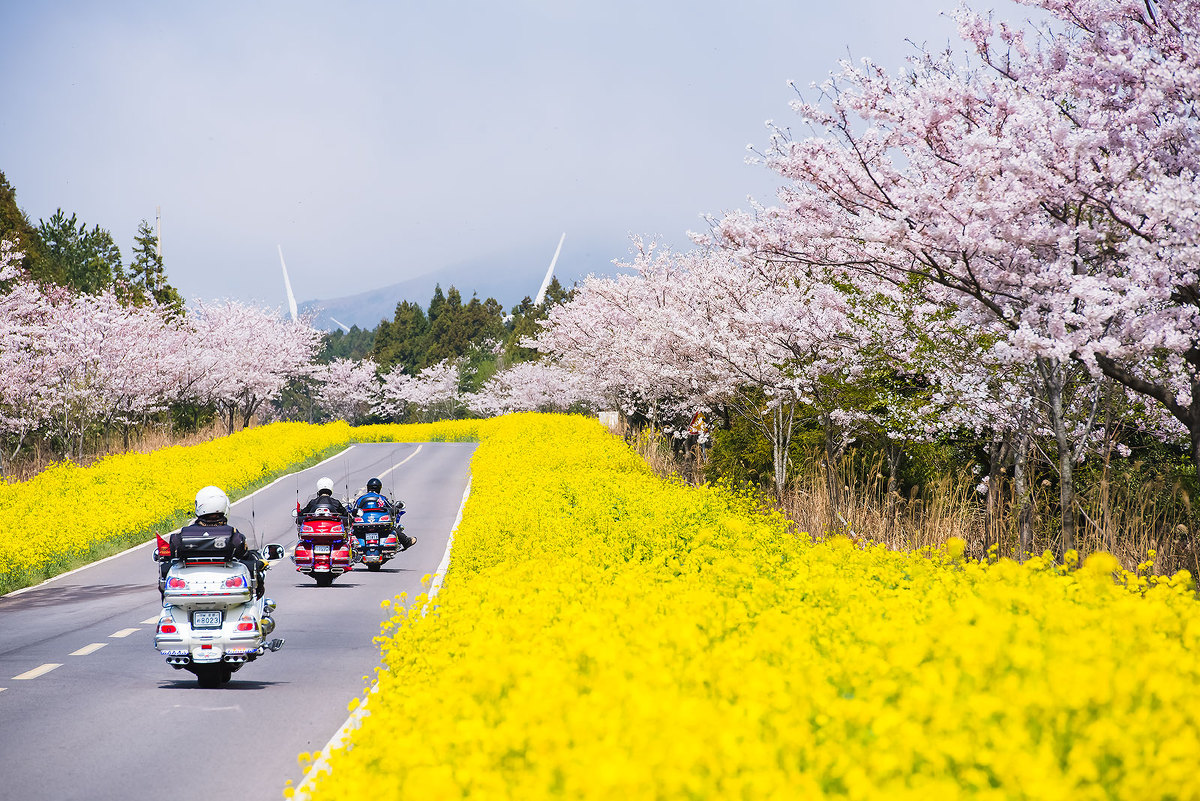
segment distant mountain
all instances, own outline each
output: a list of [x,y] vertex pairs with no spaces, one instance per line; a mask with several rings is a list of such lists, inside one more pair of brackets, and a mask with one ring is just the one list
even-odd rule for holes
[[[520,303],[525,296],[534,297],[537,293],[554,252],[554,241],[543,253],[511,253],[453,265],[396,283],[346,296],[307,300],[299,305],[300,312],[314,312],[314,326],[324,331],[338,328],[335,318],[344,325],[372,329],[383,319],[392,320],[397,303],[407,300],[427,308],[437,284],[446,292],[452,286],[458,289],[466,303],[475,294],[482,300],[493,297],[507,310]],[[609,248],[585,247],[583,243],[573,242],[569,233],[554,273],[567,288],[589,272],[612,273],[611,259],[623,253],[619,252],[598,257],[591,255]]]

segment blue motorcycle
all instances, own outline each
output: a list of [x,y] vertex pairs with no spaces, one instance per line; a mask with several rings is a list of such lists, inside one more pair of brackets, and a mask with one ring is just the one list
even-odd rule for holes
[[378,571],[386,562],[395,557],[399,550],[398,530],[402,530],[398,521],[404,513],[402,502],[391,506],[383,497],[369,495],[359,499],[354,509],[354,516],[351,522],[351,534],[356,541],[358,559],[371,571]]

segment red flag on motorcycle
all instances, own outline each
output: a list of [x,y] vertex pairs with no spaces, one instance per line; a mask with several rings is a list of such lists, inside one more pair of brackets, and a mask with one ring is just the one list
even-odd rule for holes
[[164,540],[156,531],[157,548],[160,558],[170,558],[170,547],[168,541]]

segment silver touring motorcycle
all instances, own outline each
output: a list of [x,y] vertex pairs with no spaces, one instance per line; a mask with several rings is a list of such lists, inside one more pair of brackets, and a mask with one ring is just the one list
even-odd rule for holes
[[[157,626],[153,645],[173,668],[194,673],[201,687],[214,688],[229,681],[234,672],[268,652],[278,651],[285,642],[281,639],[267,640],[276,626],[271,614],[277,606],[269,597],[256,597],[256,579],[245,564],[231,556],[225,542],[216,540],[191,549],[184,557],[173,560],[160,581],[163,598],[163,608]],[[262,547],[259,553],[267,563],[284,558],[284,548],[273,542]],[[248,544],[256,542],[252,529],[244,520],[229,521],[246,535]],[[161,537],[155,560],[170,560],[169,551]]]

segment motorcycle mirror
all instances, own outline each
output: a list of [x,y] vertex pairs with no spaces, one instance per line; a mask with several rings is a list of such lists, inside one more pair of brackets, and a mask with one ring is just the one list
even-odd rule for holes
[[284,547],[277,543],[270,543],[265,546],[266,558],[271,561],[276,561],[282,559],[285,554]]
[[152,557],[153,561],[157,562],[160,559],[159,554],[157,550],[153,550],[152,553]]
[[292,517],[295,518],[298,516],[298,510],[293,509],[291,513]]

